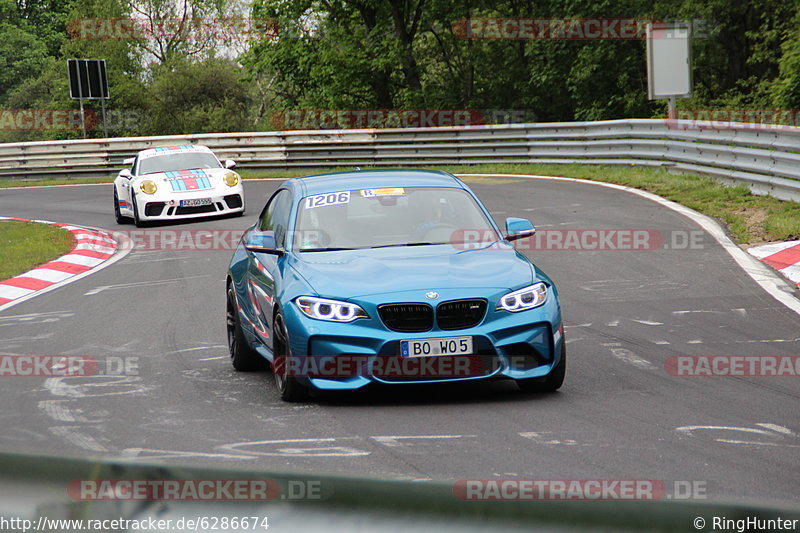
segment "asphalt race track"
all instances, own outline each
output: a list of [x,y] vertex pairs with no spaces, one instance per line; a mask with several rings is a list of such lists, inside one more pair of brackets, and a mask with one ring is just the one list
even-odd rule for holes
[[[468,478],[605,479],[648,479],[698,482],[714,500],[797,502],[800,447],[800,380],[796,377],[674,377],[663,366],[671,355],[800,355],[800,317],[766,294],[695,222],[637,195],[582,183],[517,179],[480,179],[470,183],[501,225],[507,215],[530,218],[540,230],[653,229],[666,237],[667,249],[618,251],[533,250],[526,253],[557,282],[566,318],[569,362],[565,386],[557,394],[523,395],[511,381],[422,387],[395,386],[343,394],[326,394],[305,405],[280,402],[270,372],[238,373],[231,367],[225,344],[224,277],[230,250],[136,250],[104,270],[0,313],[0,354],[87,355],[102,361],[134,361],[138,366],[123,377],[2,377],[0,450],[61,456],[99,457],[294,472],[334,473],[383,478],[455,480]],[[112,211],[111,184],[104,185],[0,190],[0,214],[131,231],[134,227],[115,224]],[[147,228],[145,232],[194,229],[242,230],[253,222],[278,181],[245,182],[248,211],[244,217]],[[671,249],[687,235],[694,235],[695,247]]]

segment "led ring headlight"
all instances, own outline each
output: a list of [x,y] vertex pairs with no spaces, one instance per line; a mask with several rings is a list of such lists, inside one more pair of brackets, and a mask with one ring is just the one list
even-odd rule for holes
[[504,310],[512,312],[516,312],[534,308],[540,306],[546,301],[547,295],[547,288],[544,283],[540,282],[533,285],[508,293],[501,298],[497,306],[496,310]]
[[307,296],[301,296],[294,301],[302,313],[310,318],[320,320],[346,323],[351,322],[359,318],[364,318],[368,317],[365,311],[358,305],[347,302]]

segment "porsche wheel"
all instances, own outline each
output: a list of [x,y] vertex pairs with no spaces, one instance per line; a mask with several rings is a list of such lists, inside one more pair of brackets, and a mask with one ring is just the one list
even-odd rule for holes
[[134,223],[137,228],[141,228],[146,226],[145,222],[140,220],[137,202],[136,199],[136,195],[132,193],[131,198],[132,196],[132,203],[133,217]]

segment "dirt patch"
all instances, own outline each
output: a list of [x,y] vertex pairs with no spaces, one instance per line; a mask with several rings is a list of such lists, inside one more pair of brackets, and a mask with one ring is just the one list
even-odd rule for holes
[[767,210],[762,208],[742,208],[738,211],[744,216],[744,218],[748,233],[750,234],[749,245],[762,243],[767,241],[767,233],[765,229],[765,224],[768,214]]

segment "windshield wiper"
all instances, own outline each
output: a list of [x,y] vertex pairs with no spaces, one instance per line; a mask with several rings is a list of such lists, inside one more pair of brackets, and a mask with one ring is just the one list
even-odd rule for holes
[[392,247],[402,247],[421,246],[432,245],[449,244],[446,242],[413,242],[411,243],[403,243],[383,245],[371,246],[370,249]]
[[302,252],[314,252],[335,251],[339,251],[354,250],[358,248],[340,247],[319,247],[317,248],[300,248],[299,251]]

